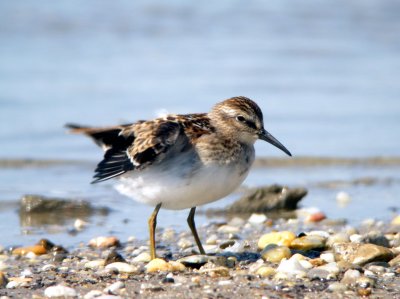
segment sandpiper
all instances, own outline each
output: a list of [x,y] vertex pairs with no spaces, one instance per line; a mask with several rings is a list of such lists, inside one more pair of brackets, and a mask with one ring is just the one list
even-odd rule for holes
[[141,202],[156,207],[148,220],[150,236],[150,254],[152,259],[156,258],[155,233],[157,214],[161,208],[176,210],[190,208],[187,221],[201,255],[205,253],[197,232],[194,220],[196,207],[225,197],[237,188],[246,177],[255,157],[254,142],[259,139],[269,142],[290,156],[292,155],[280,142],[264,129],[262,111],[255,102],[245,97],[240,96],[231,98],[216,104],[209,113],[201,113],[181,115],[170,114],[153,120],[137,122],[130,124],[99,128],[79,126],[71,124],[67,125],[73,133],[82,133],[92,137],[97,144],[103,147],[105,152],[103,160],[96,166],[93,184],[116,177],[120,178],[116,188],[121,193]]

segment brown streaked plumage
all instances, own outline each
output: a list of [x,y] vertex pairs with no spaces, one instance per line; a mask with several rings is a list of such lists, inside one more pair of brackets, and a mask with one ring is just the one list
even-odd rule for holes
[[265,140],[291,155],[285,147],[263,128],[263,113],[256,103],[245,97],[235,97],[216,104],[208,114],[169,115],[148,121],[139,121],[135,123],[110,127],[98,128],[84,127],[76,125],[67,125],[73,133],[83,133],[93,138],[105,151],[103,160],[96,167],[93,184],[119,176],[121,183],[116,186],[120,192],[144,203],[155,206],[155,209],[149,220],[151,258],[156,258],[154,233],[158,211],[161,207],[169,209],[191,208],[188,219],[188,223],[200,252],[205,254],[195,227],[194,218],[196,206],[217,200],[227,195],[240,185],[247,175],[254,158],[254,144],[257,139]]

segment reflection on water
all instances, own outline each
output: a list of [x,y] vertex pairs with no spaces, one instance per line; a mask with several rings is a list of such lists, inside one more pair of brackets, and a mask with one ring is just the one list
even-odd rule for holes
[[21,228],[24,232],[28,232],[31,228],[37,231],[41,229],[45,231],[47,227],[54,225],[65,227],[69,225],[78,218],[89,223],[91,217],[105,217],[109,214],[110,209],[106,207],[95,207],[87,201],[72,199],[51,198],[39,195],[26,195],[21,198],[19,210],[20,224]]

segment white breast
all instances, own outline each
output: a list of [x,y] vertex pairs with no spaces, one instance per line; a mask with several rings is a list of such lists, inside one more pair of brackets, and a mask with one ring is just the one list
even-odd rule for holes
[[248,174],[248,168],[244,170],[238,167],[226,166],[221,167],[214,165],[200,168],[193,176],[185,176],[177,175],[176,171],[160,171],[156,168],[152,168],[138,172],[133,172],[129,175],[121,177],[119,184],[116,185],[116,189],[121,193],[138,201],[146,204],[154,206],[161,202],[163,208],[176,210],[194,207],[215,201],[226,196],[236,189],[241,184]]

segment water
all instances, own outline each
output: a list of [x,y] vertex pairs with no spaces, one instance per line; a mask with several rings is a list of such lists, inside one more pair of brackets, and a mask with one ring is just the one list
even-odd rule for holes
[[[163,110],[179,113],[208,111],[215,102],[236,95],[246,95],[256,100],[264,111],[266,127],[297,156],[369,157],[374,156],[398,156],[400,147],[400,86],[398,82],[400,75],[400,2],[393,0],[311,1],[220,1],[212,4],[199,1],[84,1],[42,1],[40,6],[34,1],[2,1],[0,7],[0,159],[70,159],[88,161],[85,165],[0,169],[0,200],[15,208],[15,202],[22,194],[33,193],[80,198],[117,207],[108,219],[91,219],[100,226],[92,228],[92,233],[114,231],[125,236],[127,230],[140,237],[145,237],[145,218],[152,210],[118,196],[108,184],[93,186],[88,185],[95,162],[102,157],[97,148],[84,138],[66,134],[63,125],[68,122],[99,125],[111,124],[153,117]],[[331,217],[360,215],[357,220],[367,217],[390,218],[389,206],[397,206],[399,183],[348,187],[354,199],[350,207],[343,209],[336,208],[334,198],[337,191],[315,187],[316,182],[337,178],[349,180],[367,176],[399,179],[397,167],[373,168],[322,167],[306,169],[285,168],[254,171],[245,183],[252,186],[272,183],[303,184],[312,189],[303,205],[316,205],[329,212]],[[24,231],[12,207],[0,210],[3,221],[0,228],[19,242],[27,242],[38,235],[23,236]],[[160,223],[182,227],[186,218],[186,212],[162,212]],[[259,143],[256,152],[261,156],[282,156],[280,152],[268,145]],[[50,238],[64,238],[64,233],[57,233]],[[225,205],[234,195],[215,205]],[[131,219],[127,225],[120,222],[123,218]],[[199,217],[200,224],[208,220]]]

